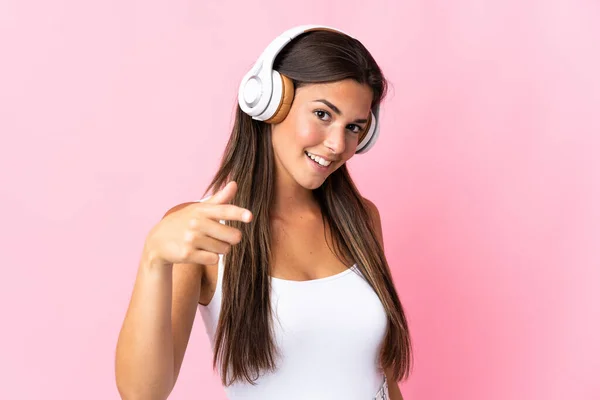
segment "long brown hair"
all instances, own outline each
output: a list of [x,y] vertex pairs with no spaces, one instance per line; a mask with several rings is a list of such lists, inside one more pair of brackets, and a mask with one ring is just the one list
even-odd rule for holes
[[[252,211],[255,219],[249,224],[227,220],[228,224],[241,230],[243,238],[225,257],[222,304],[215,340],[213,367],[219,366],[223,384],[228,385],[240,379],[253,384],[263,372],[276,370],[277,351],[273,335],[270,296],[270,263],[271,258],[270,209],[274,195],[274,156],[271,142],[270,125],[253,119],[242,112],[238,105],[232,131],[219,168],[206,192],[219,190],[230,180],[237,181],[238,189],[232,203]],[[328,177],[322,186],[313,191],[321,209],[324,222],[330,227],[336,255],[342,258],[351,257],[379,298],[386,312],[388,321],[386,334],[380,350],[380,363],[382,368],[391,368],[396,381],[408,377],[412,362],[411,342],[406,319],[382,248],[377,238],[367,205],[354,184],[345,164]],[[378,105],[386,95],[387,84],[379,67],[368,51],[359,41],[342,34],[326,31],[314,31],[298,37],[285,47],[275,60],[274,68],[292,79],[296,88],[305,84],[329,82],[350,79],[370,86],[373,92],[373,106]]]

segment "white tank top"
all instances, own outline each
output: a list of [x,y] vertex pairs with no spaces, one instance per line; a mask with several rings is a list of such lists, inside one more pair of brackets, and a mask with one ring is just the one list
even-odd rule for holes
[[[387,383],[378,362],[379,349],[383,341],[387,325],[387,317],[379,298],[354,265],[347,270],[326,278],[304,281],[294,281],[271,278],[271,301],[273,306],[275,342],[281,355],[276,364],[276,372],[263,374],[256,382],[255,386],[239,381],[224,389],[229,400],[341,400],[360,400],[387,399]],[[216,328],[221,308],[224,261],[222,255],[218,267],[218,277],[215,294],[207,306],[199,304],[199,308],[213,351]]]

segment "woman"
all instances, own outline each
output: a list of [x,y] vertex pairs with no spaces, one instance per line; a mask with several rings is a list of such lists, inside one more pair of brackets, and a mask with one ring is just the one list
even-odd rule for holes
[[234,127],[220,167],[207,191],[214,194],[201,201],[174,206],[148,234],[130,303],[117,344],[116,367],[117,386],[124,399],[166,399],[176,383],[198,306],[214,352],[213,366],[218,369],[229,399],[403,399],[396,382],[408,376],[411,363],[411,344],[406,320],[384,254],[381,225],[376,205],[361,196],[351,180],[345,163],[357,152],[366,152],[378,137],[377,111],[386,91],[386,81],[372,56],[358,40],[332,28],[304,25],[285,32],[269,45],[251,71],[242,80]]

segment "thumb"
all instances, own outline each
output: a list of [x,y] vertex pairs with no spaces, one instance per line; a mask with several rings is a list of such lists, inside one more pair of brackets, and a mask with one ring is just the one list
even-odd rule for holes
[[221,190],[216,193],[206,201],[206,203],[215,204],[226,204],[231,202],[235,195],[237,191],[237,183],[234,181],[230,181]]

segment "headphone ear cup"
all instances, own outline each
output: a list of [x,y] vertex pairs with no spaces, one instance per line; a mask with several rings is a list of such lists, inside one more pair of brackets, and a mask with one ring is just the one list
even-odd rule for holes
[[[286,76],[275,71],[273,75],[274,85],[279,84],[281,88],[281,95],[278,99],[274,96],[270,101],[278,101],[277,107],[272,117],[265,120],[266,123],[273,124],[277,124],[283,121],[289,113],[295,94],[293,81]],[[275,74],[279,75],[279,81],[277,81]],[[274,93],[278,93],[278,90],[274,90]],[[269,108],[271,108],[270,104]]]
[[362,154],[363,154],[370,150],[375,144],[378,138],[379,134],[379,129],[375,128],[370,139],[366,142],[362,148],[358,151],[355,153]]
[[375,143],[377,139],[379,133],[377,117],[376,118],[375,113],[371,112],[370,117],[365,128],[365,133],[361,138],[357,146],[355,154],[363,154],[367,152]]

